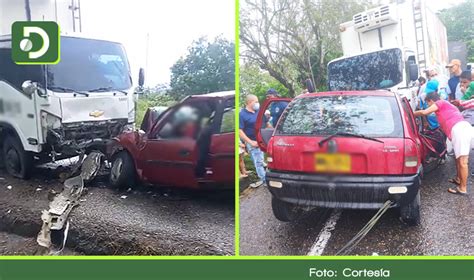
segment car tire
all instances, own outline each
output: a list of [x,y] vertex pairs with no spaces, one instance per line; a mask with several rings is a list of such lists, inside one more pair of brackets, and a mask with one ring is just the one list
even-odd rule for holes
[[300,215],[301,213],[301,209],[296,206],[296,205],[282,201],[274,197],[272,197],[272,209],[275,217],[279,220],[284,222],[288,222],[296,220]]
[[22,179],[28,179],[31,177],[33,166],[33,158],[31,154],[25,151],[19,139],[16,137],[10,135],[5,138],[3,145],[3,153],[2,157],[5,164],[4,165],[7,172],[14,177]]
[[112,161],[109,179],[111,185],[116,188],[121,189],[129,188],[134,186],[136,182],[136,174],[135,167],[133,159],[127,151],[121,151],[116,154],[112,157]]
[[421,201],[420,196],[420,192],[419,190],[417,194],[415,197],[412,202],[409,203],[400,207],[400,217],[402,221],[410,226],[414,226],[419,225],[421,217],[420,209]]

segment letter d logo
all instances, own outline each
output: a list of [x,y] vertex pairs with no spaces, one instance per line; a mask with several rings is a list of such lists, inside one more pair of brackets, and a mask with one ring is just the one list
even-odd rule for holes
[[58,24],[55,22],[15,22],[12,26],[12,59],[17,64],[55,64],[59,62],[60,58],[60,33]]

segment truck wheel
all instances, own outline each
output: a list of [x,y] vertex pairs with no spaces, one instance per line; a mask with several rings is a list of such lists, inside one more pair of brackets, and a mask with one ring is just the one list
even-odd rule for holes
[[419,190],[413,201],[408,204],[404,205],[400,207],[400,217],[402,221],[411,226],[414,226],[419,225],[421,217],[420,210],[421,199],[420,198],[420,192]]
[[9,174],[15,177],[22,179],[29,179],[31,176],[33,165],[33,159],[32,155],[25,151],[20,141],[15,137],[11,136],[7,136],[3,144],[3,159],[5,163],[5,168]]
[[135,168],[133,160],[127,151],[122,151],[112,156],[112,163],[109,180],[112,186],[120,189],[124,189],[129,187],[133,187],[136,181],[136,177]]
[[274,197],[272,197],[272,209],[275,217],[279,220],[284,222],[288,222],[296,220],[300,215],[301,214],[301,210],[295,205],[282,201]]

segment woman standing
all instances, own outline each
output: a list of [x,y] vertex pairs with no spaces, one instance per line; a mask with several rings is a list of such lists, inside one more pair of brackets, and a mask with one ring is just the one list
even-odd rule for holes
[[441,100],[437,92],[433,92],[426,95],[425,101],[428,103],[429,107],[424,110],[419,110],[414,112],[414,116],[426,116],[434,112],[435,113],[440,124],[441,129],[452,142],[456,159],[457,177],[449,181],[459,186],[453,188],[449,188],[448,192],[455,194],[467,194],[468,159],[470,149],[470,145],[473,134],[471,125],[465,120],[459,110],[452,104],[445,100]]

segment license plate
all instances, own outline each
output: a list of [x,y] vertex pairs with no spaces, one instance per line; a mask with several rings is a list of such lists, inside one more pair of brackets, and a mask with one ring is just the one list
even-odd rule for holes
[[316,153],[315,156],[315,170],[319,172],[329,172],[333,173],[338,172],[351,172],[351,158],[349,154],[332,154]]

